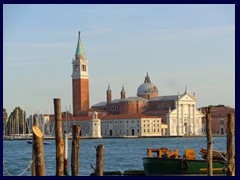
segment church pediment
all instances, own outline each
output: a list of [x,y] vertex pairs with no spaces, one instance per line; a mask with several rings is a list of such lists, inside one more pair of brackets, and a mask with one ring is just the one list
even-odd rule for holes
[[179,99],[181,101],[196,101],[196,99],[194,97],[187,93],[183,94]]

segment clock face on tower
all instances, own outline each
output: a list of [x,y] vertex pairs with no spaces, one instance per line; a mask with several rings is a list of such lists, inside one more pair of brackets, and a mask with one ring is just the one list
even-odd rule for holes
[[79,71],[79,65],[74,65],[74,71],[77,72]]

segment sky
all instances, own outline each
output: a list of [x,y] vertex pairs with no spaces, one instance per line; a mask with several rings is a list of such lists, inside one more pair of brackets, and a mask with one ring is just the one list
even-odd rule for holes
[[190,94],[196,93],[197,107],[222,104],[235,108],[235,4],[183,4],[125,5],[79,4],[65,5],[3,4],[3,107],[7,109],[9,115],[15,107],[19,106],[26,111],[28,115],[32,113],[54,113],[53,98],[61,98],[62,111],[68,110],[72,111],[72,61],[74,57],[77,43],[78,31],[81,31],[81,38],[85,55],[89,63],[90,106],[102,101],[106,101],[106,91],[110,83],[113,99],[119,99],[122,85],[124,85],[127,97],[136,95],[138,87],[143,83],[147,72],[151,78],[151,82],[157,87],[160,96],[182,94],[187,86]]

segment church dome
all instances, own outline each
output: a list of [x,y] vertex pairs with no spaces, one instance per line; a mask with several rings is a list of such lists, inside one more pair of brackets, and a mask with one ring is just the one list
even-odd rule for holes
[[144,83],[139,86],[137,90],[137,96],[138,96],[149,99],[153,98],[157,96],[158,96],[158,91],[157,87],[153,84],[151,83],[150,78],[148,75],[148,73],[145,78],[145,79]]
[[137,95],[144,94],[158,93],[158,89],[157,88],[154,84],[150,83],[143,83],[143,84],[139,86],[137,91]]

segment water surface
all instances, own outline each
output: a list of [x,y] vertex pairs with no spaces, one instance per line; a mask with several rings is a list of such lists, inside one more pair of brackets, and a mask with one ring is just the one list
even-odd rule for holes
[[[147,148],[153,148],[168,147],[173,151],[174,149],[178,149],[181,156],[184,152],[184,150],[188,148],[195,149],[196,156],[200,158],[199,151],[200,153],[201,148],[207,148],[206,137],[198,137],[196,138],[143,138],[121,139],[86,139],[78,141],[80,145],[79,154],[79,176],[89,176],[93,171],[90,165],[91,163],[95,168],[96,158],[96,153],[95,146],[102,144],[104,145],[104,171],[119,171],[123,172],[127,170],[143,170],[142,158],[146,156]],[[25,140],[17,140],[9,141],[3,140],[3,157],[5,164],[6,169],[10,172],[11,175],[18,175],[23,172],[31,161],[32,153],[32,145],[27,143]],[[55,176],[56,170],[56,158],[55,160],[56,153],[55,140],[48,140],[53,144],[44,146],[45,160],[46,175]],[[215,150],[226,151],[226,137],[214,137],[214,146],[213,146]],[[71,164],[71,150],[72,140],[69,140],[68,144],[69,148],[69,173],[71,174],[70,168]],[[26,171],[25,176],[31,176],[31,169],[30,171]],[[3,175],[6,176],[8,175],[3,168]]]

